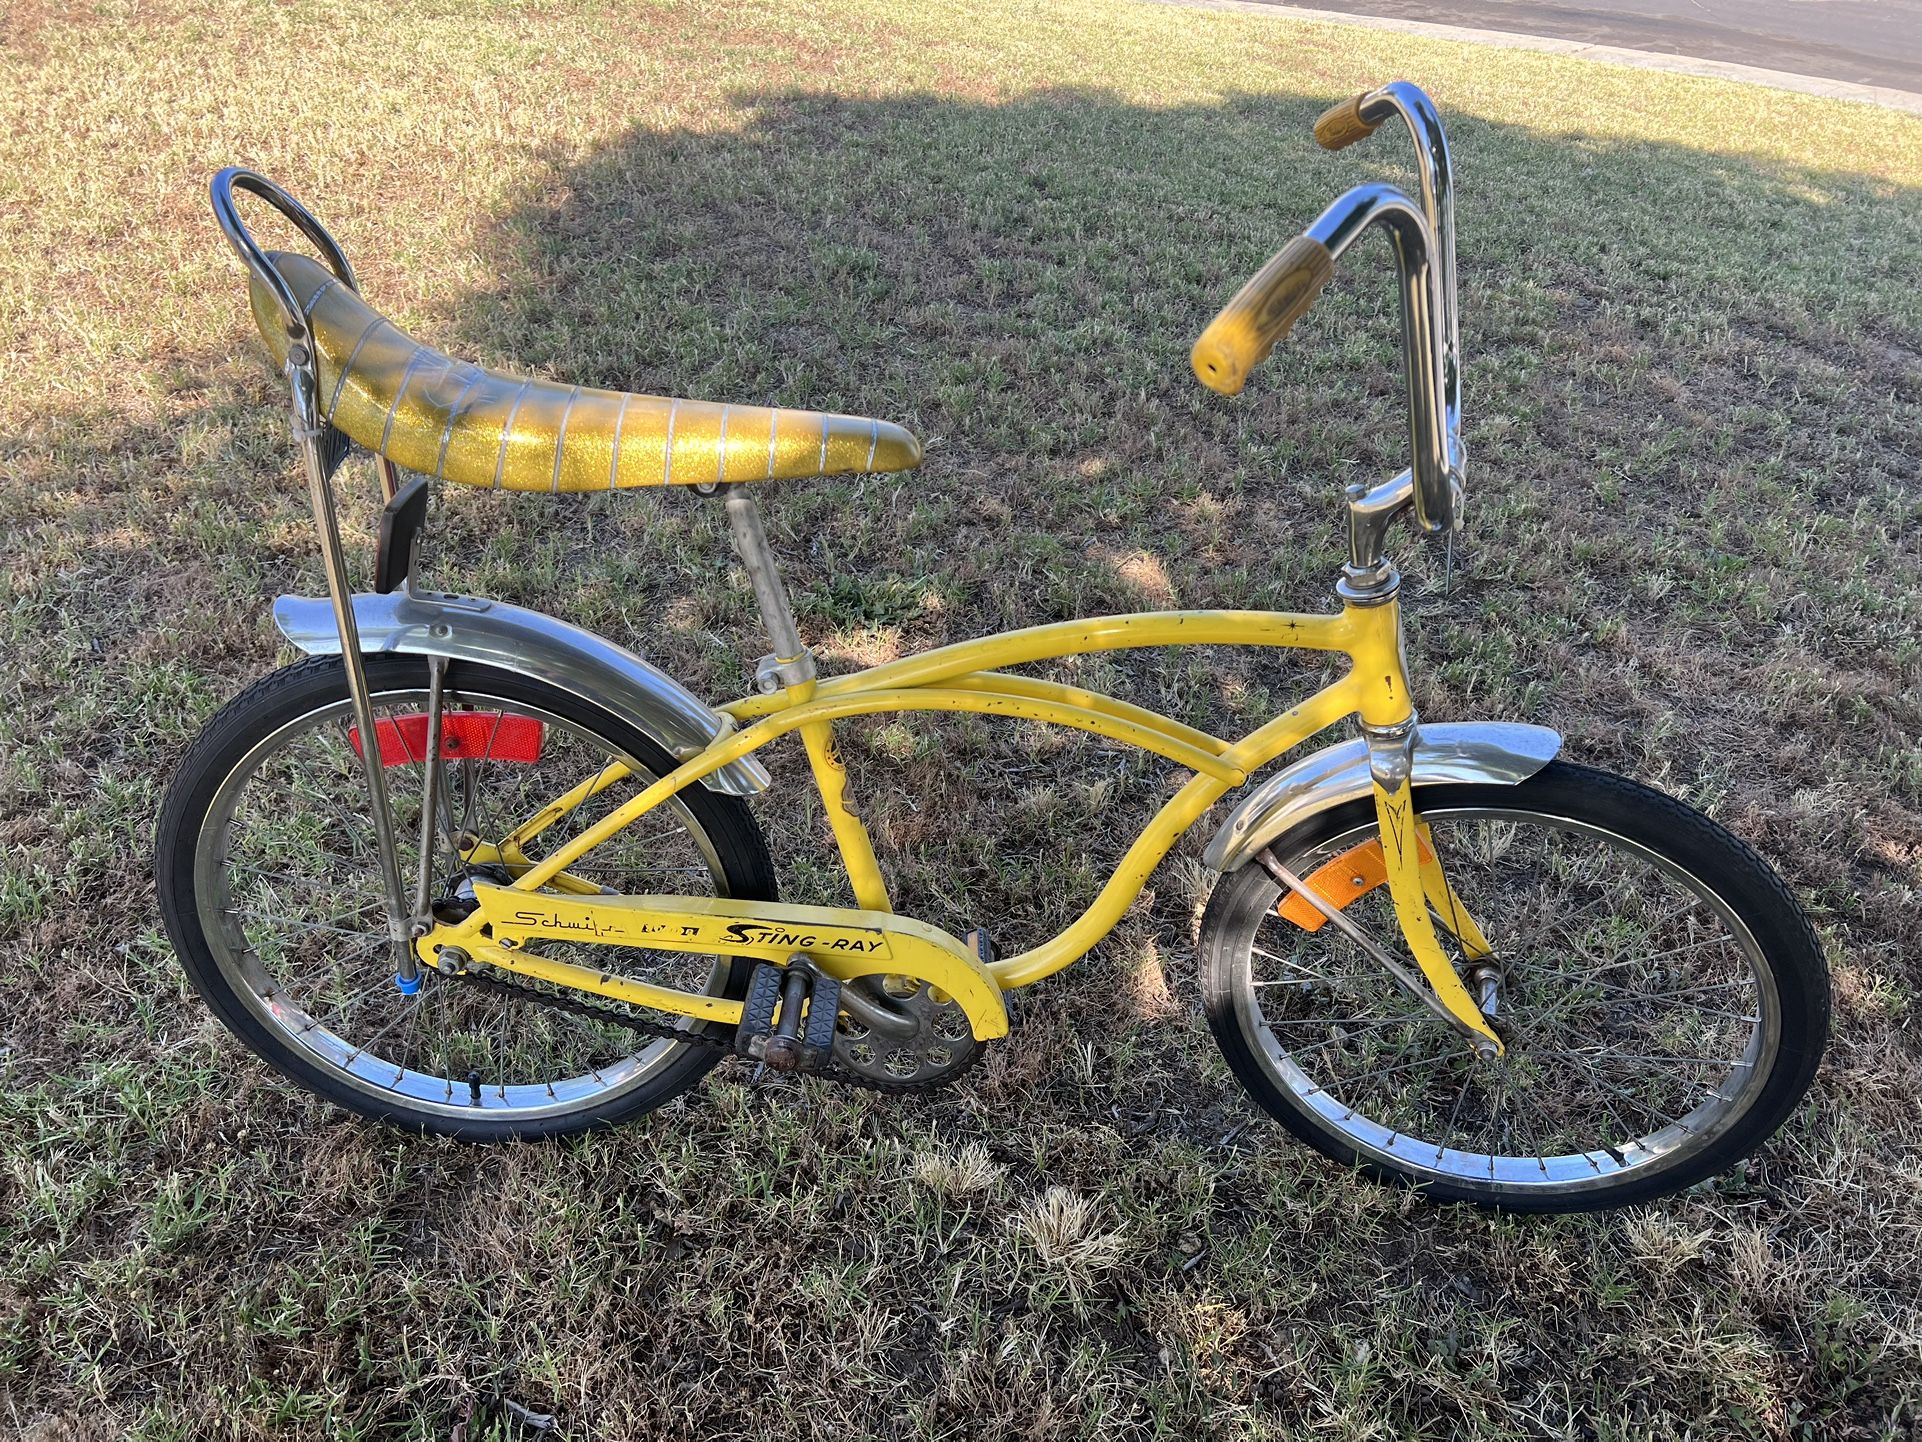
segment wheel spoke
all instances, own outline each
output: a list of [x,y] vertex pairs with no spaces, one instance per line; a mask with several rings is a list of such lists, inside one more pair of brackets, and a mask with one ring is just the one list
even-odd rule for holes
[[[318,922],[303,921],[273,912],[266,912],[245,908],[229,907],[223,909],[223,914],[248,919],[272,922],[310,932],[325,932],[358,939],[367,939],[369,934],[364,928],[357,930],[342,927],[337,923],[353,919],[358,913],[350,913]],[[370,903],[360,909],[363,913],[378,903]],[[388,938],[376,935],[372,940],[384,942]]]
[[1440,1160],[1448,1148],[1447,1143],[1453,1139],[1462,1106],[1474,1077],[1474,1073],[1470,1071],[1464,1077],[1443,1129],[1441,1140],[1436,1149],[1436,1159]]
[[1404,1073],[1415,1068],[1432,1067],[1449,1060],[1460,1060],[1462,1054],[1441,1053],[1431,1057],[1421,1058],[1391,1067],[1383,1068],[1342,1078],[1340,1084],[1345,1087],[1354,1087],[1366,1082]]
[[356,1044],[347,1059],[349,1065],[376,1046],[398,1026],[411,1020],[419,1008],[420,997],[403,997],[395,1016],[364,1041]]
[[1256,987],[1283,985],[1324,985],[1331,989],[1345,994],[1361,996],[1367,994],[1366,989],[1346,985],[1346,978],[1338,979],[1321,972],[1309,970],[1293,959],[1284,958],[1257,945],[1251,948],[1254,953],[1288,969],[1290,974],[1284,978],[1253,982]]
[[1723,1058],[1662,1056],[1620,1053],[1603,1048],[1591,1049],[1532,1049],[1530,1055],[1537,1057],[1574,1058],[1593,1061],[1608,1060],[1639,1065],[1654,1065],[1673,1066],[1688,1065],[1733,1066],[1736,1059]]
[[319,1017],[311,1017],[302,1032],[325,1028],[335,1021],[345,1019],[345,1013],[378,994],[383,988],[392,986],[391,978],[382,977],[371,982]]

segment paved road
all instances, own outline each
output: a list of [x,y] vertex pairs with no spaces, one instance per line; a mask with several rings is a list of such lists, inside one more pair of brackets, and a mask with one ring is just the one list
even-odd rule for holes
[[1464,26],[1658,52],[1910,91],[1922,91],[1922,0],[1296,0],[1312,8]]

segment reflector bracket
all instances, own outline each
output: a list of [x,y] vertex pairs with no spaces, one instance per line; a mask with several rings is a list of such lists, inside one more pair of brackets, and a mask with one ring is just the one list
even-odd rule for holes
[[[1303,879],[1311,890],[1334,909],[1340,911],[1387,882],[1386,862],[1379,840],[1372,838],[1332,858]],[[1277,905],[1277,914],[1308,932],[1319,931],[1328,919],[1300,894],[1289,890]],[[1433,854],[1426,842],[1418,838],[1420,860],[1425,864],[1433,861]]]

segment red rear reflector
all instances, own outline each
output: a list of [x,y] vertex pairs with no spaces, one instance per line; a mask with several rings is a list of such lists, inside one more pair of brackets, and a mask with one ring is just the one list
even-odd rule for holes
[[[488,759],[510,762],[534,762],[541,756],[545,726],[539,719],[496,712],[460,711],[443,714],[440,753],[443,759]],[[383,766],[418,763],[427,757],[428,718],[424,713],[377,720],[380,759]],[[362,749],[357,726],[349,729],[349,738],[357,753]]]

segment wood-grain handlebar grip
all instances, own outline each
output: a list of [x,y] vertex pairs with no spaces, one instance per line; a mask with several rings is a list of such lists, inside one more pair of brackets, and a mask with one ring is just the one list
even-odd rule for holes
[[1370,92],[1363,92],[1328,109],[1314,123],[1314,136],[1319,145],[1328,150],[1338,150],[1368,137],[1377,129],[1380,122],[1369,122],[1361,115],[1361,104]]
[[1191,350],[1191,364],[1200,382],[1223,395],[1239,394],[1251,372],[1309,309],[1334,273],[1333,258],[1326,246],[1304,234],[1293,239],[1265,265],[1209,324]]

